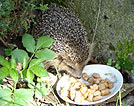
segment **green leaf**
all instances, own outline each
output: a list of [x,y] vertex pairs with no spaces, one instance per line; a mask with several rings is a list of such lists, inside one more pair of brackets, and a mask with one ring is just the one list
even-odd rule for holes
[[113,59],[109,58],[107,64],[107,65],[111,66],[112,64],[112,60]]
[[10,89],[4,88],[0,88],[0,105],[3,106],[7,105],[9,101],[10,103],[12,99],[11,98],[12,91]]
[[122,68],[118,65],[120,64],[115,64],[115,66],[114,67],[119,70]]
[[15,82],[16,84],[18,82],[19,76],[18,71],[15,69],[11,69],[10,71],[10,75],[11,77]]
[[38,49],[39,49],[51,46],[53,42],[53,39],[47,36],[44,36],[40,37],[37,41],[36,51]]
[[47,70],[42,67],[36,66],[34,67],[33,68],[32,66],[31,71],[37,75],[39,77],[45,77],[49,76]]
[[40,50],[35,53],[35,55],[36,57],[41,59],[44,60],[50,60],[56,57],[56,55],[52,50],[45,48],[47,49]]
[[40,83],[37,83],[36,87],[39,88],[35,90],[35,97],[39,98],[37,99],[42,99],[43,94],[44,95],[48,95],[50,92],[46,87],[46,83],[42,83],[44,82]]
[[29,34],[24,34],[22,38],[22,41],[23,45],[26,49],[28,51],[32,53],[34,53],[35,47],[35,41],[33,37]]
[[5,54],[6,56],[10,56],[12,51],[13,51],[14,47],[14,46],[11,45],[9,48],[5,49],[4,48]]
[[29,69],[35,66],[37,66],[41,64],[42,62],[42,60],[40,59],[32,59],[29,66]]
[[12,55],[15,59],[17,63],[18,62],[23,63],[23,58],[25,57],[28,62],[29,57],[26,51],[19,49],[17,49],[12,52],[11,53],[11,57]]
[[34,76],[33,72],[32,72],[29,70],[27,70],[27,79],[29,83],[32,83],[34,78]]
[[9,73],[9,72],[8,68],[4,67],[3,67],[1,68],[0,69],[0,79],[3,79],[7,77]]
[[23,69],[24,71],[27,67],[28,65],[28,61],[25,56],[23,59]]
[[17,69],[16,68],[17,64],[16,66],[16,61],[12,55],[11,60],[11,68]]
[[21,104],[22,105],[23,103],[24,106],[28,106],[28,104],[30,101],[34,101],[33,100],[34,91],[31,89],[16,89],[14,93],[15,98],[14,101],[16,104]]
[[5,60],[3,56],[0,55],[0,64],[5,67],[10,68],[10,63],[6,60]]

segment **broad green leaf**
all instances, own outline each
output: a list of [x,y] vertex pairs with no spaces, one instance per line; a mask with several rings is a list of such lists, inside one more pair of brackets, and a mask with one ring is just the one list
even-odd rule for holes
[[113,59],[109,58],[107,64],[107,65],[111,66],[112,64],[112,60]]
[[32,36],[29,34],[24,34],[22,38],[22,42],[24,47],[26,48],[26,50],[32,53],[34,53],[35,47],[35,41],[33,37],[34,36]]
[[30,70],[35,74],[40,77],[45,77],[49,76],[47,70],[42,67],[38,66],[34,66],[36,67],[32,67]]
[[27,67],[28,65],[28,61],[25,56],[23,59],[23,69],[24,71]]
[[44,82],[40,83],[37,83],[36,87],[39,88],[35,90],[35,97],[38,97],[36,98],[41,99],[43,95],[47,95],[51,92],[46,88],[46,83],[42,83]]
[[9,101],[10,103],[12,99],[11,98],[12,91],[10,89],[4,88],[0,88],[0,106],[4,106],[8,104]]
[[29,69],[32,67],[40,65],[42,62],[42,60],[40,59],[32,59],[29,66]]
[[26,70],[22,70],[20,74],[21,74],[21,78],[24,79],[27,77],[27,71]]
[[16,84],[18,82],[19,76],[18,71],[15,69],[10,69],[10,74],[11,78],[15,81]]
[[56,55],[52,50],[45,48],[47,49],[40,50],[35,53],[35,55],[36,57],[41,59],[44,60],[50,60],[56,57]]
[[34,76],[33,72],[32,72],[29,70],[27,70],[27,78],[28,82],[33,82]]
[[17,69],[16,68],[17,64],[16,66],[16,61],[12,55],[11,60],[11,68]]
[[16,62],[20,62],[23,63],[23,58],[25,57],[28,62],[29,57],[26,51],[19,49],[17,49],[15,50],[12,52],[11,51],[11,56],[13,56],[15,58]]
[[[14,99],[14,103],[13,106],[29,106],[27,101],[21,98],[17,97]],[[11,106],[12,106],[12,105],[11,104]]]
[[53,42],[53,39],[51,37],[45,36],[40,37],[37,41],[37,43],[36,50],[39,49],[51,46]]
[[4,66],[5,67],[10,68],[10,63],[6,60],[5,60],[3,56],[0,55],[0,65]]
[[4,67],[3,67],[1,68],[0,69],[0,79],[3,79],[7,77],[9,73],[9,72],[8,68]]
[[16,89],[14,93],[15,98],[14,101],[16,104],[21,104],[22,105],[23,103],[24,106],[28,106],[28,102],[33,101],[33,99],[34,91],[31,89]]

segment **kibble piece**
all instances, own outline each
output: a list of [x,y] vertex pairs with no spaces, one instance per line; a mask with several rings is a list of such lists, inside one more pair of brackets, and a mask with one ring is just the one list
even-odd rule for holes
[[103,97],[101,96],[95,96],[94,98],[93,96],[93,101],[97,101],[101,99]]
[[106,77],[105,82],[109,83],[111,81],[107,78]]
[[94,96],[101,96],[101,92],[100,91],[96,91],[94,94]]
[[101,79],[100,83],[105,83],[105,79]]
[[114,83],[113,82],[109,82],[108,85],[108,86],[111,90],[114,86]]
[[93,101],[93,95],[94,94],[90,93],[89,92],[87,100],[91,102]]
[[94,73],[91,75],[95,78],[100,78],[100,74],[96,73]]
[[99,86],[97,84],[93,84],[93,88],[95,91],[99,89]]
[[100,78],[99,78],[95,80],[94,79],[94,84],[99,84],[100,82]]
[[104,83],[100,83],[102,84],[99,84],[99,90],[103,90],[107,88],[106,87]]
[[86,82],[88,79],[88,75],[85,73],[84,74],[83,72],[82,77]]
[[87,81],[90,83],[93,83],[94,82],[94,78],[93,77],[89,77]]
[[106,81],[104,84],[106,88],[109,88],[109,85]]
[[111,94],[110,93],[110,89],[103,89],[105,90],[101,90],[101,95],[104,96]]
[[75,102],[80,103],[84,100],[84,95],[83,97],[80,91],[76,91],[76,95],[74,99]]

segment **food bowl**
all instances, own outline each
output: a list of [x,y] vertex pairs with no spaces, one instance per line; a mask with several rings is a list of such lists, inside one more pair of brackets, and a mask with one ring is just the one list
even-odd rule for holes
[[[61,77],[61,78],[58,82],[56,88],[57,92],[60,97],[61,98],[65,101],[72,104],[83,105],[92,105],[100,103],[105,101],[109,99],[115,95],[120,89],[122,86],[123,82],[123,78],[121,73],[116,69],[110,66],[105,65],[101,65],[97,64],[98,65],[89,65],[85,66],[82,72],[82,73],[86,73],[89,77],[90,76],[94,73],[99,73],[102,79],[103,77],[104,79],[107,78],[111,81],[114,82],[114,87],[111,89],[110,90],[111,93],[109,95],[105,96],[103,96],[101,100],[96,101],[92,102],[90,102],[87,100],[82,101],[81,103],[77,103],[71,100],[67,100],[63,98],[62,97],[60,94],[61,88],[64,87],[68,87],[69,85],[68,76],[65,76]],[[81,77],[80,82],[87,84],[88,84],[88,82],[83,80],[83,77],[82,79]]]

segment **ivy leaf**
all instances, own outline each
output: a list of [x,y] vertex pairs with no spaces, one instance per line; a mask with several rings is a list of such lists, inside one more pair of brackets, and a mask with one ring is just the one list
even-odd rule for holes
[[19,76],[18,71],[15,69],[11,69],[10,71],[10,75],[11,77],[15,82],[16,84],[18,82]]
[[40,50],[35,53],[35,55],[36,57],[41,59],[44,60],[50,60],[56,57],[56,55],[52,50],[45,48],[47,49]]
[[28,62],[29,57],[26,51],[19,49],[17,49],[12,52],[11,53],[11,57],[12,55],[15,59],[17,63],[18,62],[23,63],[23,58],[25,57]]
[[40,37],[37,41],[37,43],[36,50],[47,47],[51,46],[53,42],[53,39],[51,37],[45,36]]
[[38,66],[34,66],[36,67],[32,67],[31,70],[31,71],[37,75],[39,77],[45,77],[49,76],[47,70],[42,67]]
[[40,59],[32,59],[31,63],[30,61],[29,69],[35,66],[37,66],[41,64],[42,62],[42,60]]
[[6,60],[5,60],[3,56],[0,55],[0,64],[5,67],[10,68],[10,63]]
[[32,102],[33,100],[34,91],[31,89],[16,89],[14,93],[15,99],[14,100],[15,104],[19,104],[22,105],[23,103],[24,106],[28,106],[28,104],[31,100]]
[[29,34],[24,34],[22,38],[22,42],[24,47],[25,47],[28,52],[34,53],[35,47],[35,41],[33,37]]
[[11,59],[11,63],[10,61],[11,65],[11,69],[12,68],[16,69],[16,65],[17,67],[16,62],[16,61],[12,55]]
[[0,69],[0,79],[3,79],[7,77],[9,73],[9,72],[8,68],[4,67],[3,67],[1,68]]
[[33,72],[32,72],[29,70],[27,70],[27,79],[29,83],[32,83],[34,78],[34,76]]
[[12,98],[11,100],[12,91],[10,89],[4,88],[0,88],[0,102],[1,106],[5,106],[9,103],[7,102],[11,102]]

